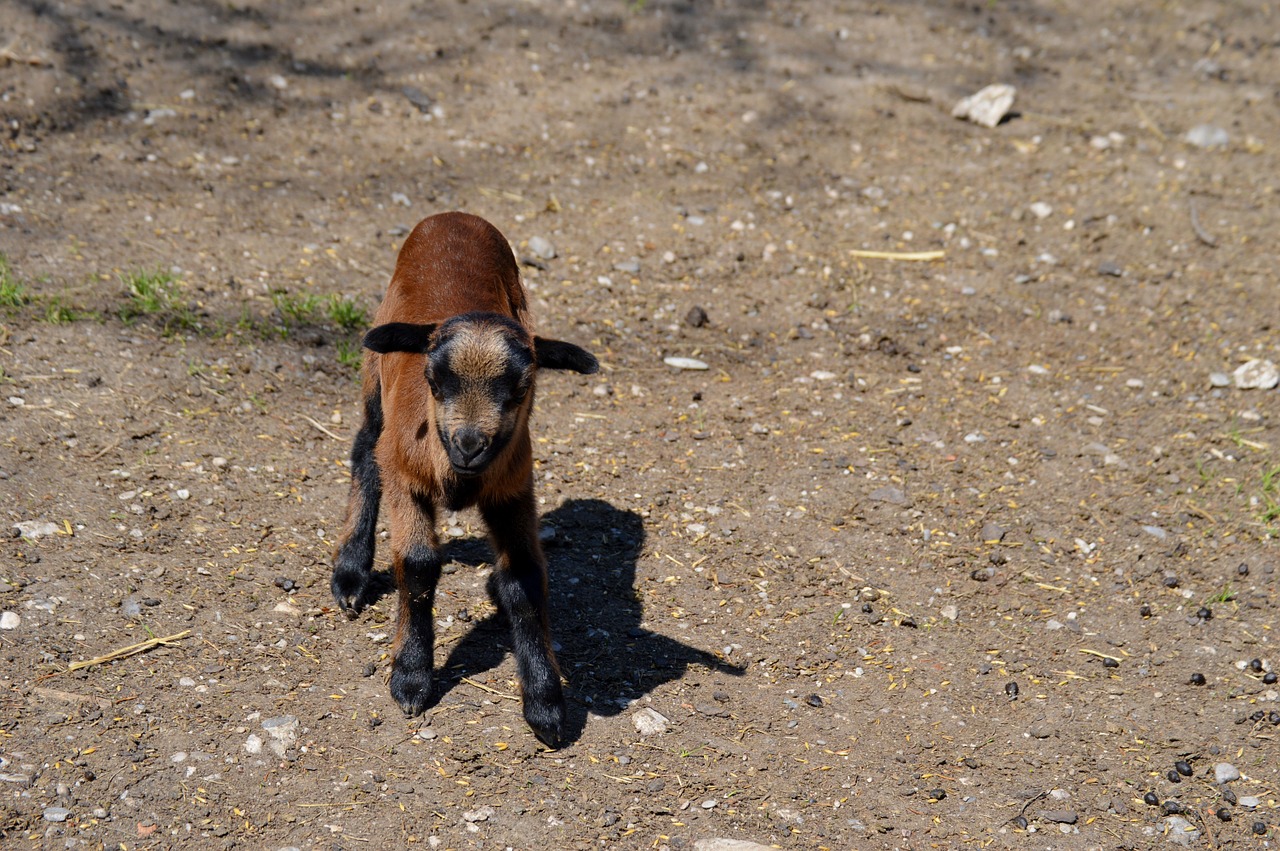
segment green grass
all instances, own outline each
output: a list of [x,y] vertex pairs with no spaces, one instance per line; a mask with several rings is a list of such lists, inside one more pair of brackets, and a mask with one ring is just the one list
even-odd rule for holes
[[120,311],[121,319],[128,323],[143,317],[154,317],[162,320],[165,331],[175,329],[194,329],[198,324],[194,313],[181,301],[178,278],[171,273],[160,270],[139,270],[123,274],[120,279],[125,288],[129,301]]
[[60,298],[55,296],[49,300],[45,310],[44,321],[53,324],[67,324],[75,321],[80,317],[80,313]]
[[22,285],[14,279],[9,261],[6,255],[0,252],[0,307],[11,308],[18,308],[27,302],[28,298]]
[[278,291],[271,294],[272,302],[286,326],[290,327],[314,323],[320,313],[322,302],[318,296],[311,294],[292,294],[282,291]]
[[336,345],[338,362],[343,366],[353,371],[358,370],[361,365],[363,354],[360,344],[347,340],[339,340]]
[[364,327],[368,322],[367,314],[365,309],[352,300],[336,295],[331,296],[327,305],[327,313],[330,320],[343,330],[350,331]]
[[1206,600],[1204,604],[1206,606],[1213,604],[1224,604],[1234,599],[1236,595],[1234,590],[1228,581],[1219,592]]

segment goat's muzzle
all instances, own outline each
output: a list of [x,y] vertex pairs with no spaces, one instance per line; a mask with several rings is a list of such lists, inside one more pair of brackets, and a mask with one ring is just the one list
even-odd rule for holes
[[492,459],[492,454],[488,451],[492,444],[490,438],[478,429],[471,427],[464,427],[455,431],[446,443],[450,464],[456,474],[463,477],[472,477],[480,475]]

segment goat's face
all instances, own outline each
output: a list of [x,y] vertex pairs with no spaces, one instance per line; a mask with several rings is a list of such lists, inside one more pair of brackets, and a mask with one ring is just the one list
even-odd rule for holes
[[425,376],[436,404],[436,431],[455,473],[464,477],[479,475],[499,455],[525,420],[528,400],[534,383],[534,358],[528,335],[515,323],[461,318],[446,322],[437,330],[434,343],[428,353]]
[[478,476],[499,456],[527,421],[537,367],[592,373],[599,367],[594,357],[573,344],[531,337],[517,322],[496,314],[463,314],[437,326],[391,323],[372,329],[366,336],[364,346],[378,352],[414,352],[426,354],[425,378],[435,403],[435,430],[455,474],[464,477]]

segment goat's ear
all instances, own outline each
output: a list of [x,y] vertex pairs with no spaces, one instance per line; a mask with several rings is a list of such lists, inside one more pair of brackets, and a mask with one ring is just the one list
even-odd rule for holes
[[394,352],[402,352],[422,354],[428,351],[431,337],[437,327],[433,324],[397,323],[384,324],[371,329],[363,339],[363,346],[375,352],[382,354]]
[[535,356],[540,369],[568,370],[584,374],[595,374],[599,368],[599,363],[593,355],[577,345],[563,341],[534,337]]

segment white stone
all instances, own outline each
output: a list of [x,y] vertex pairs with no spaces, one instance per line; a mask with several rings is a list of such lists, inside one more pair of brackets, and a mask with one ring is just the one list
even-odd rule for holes
[[1180,816],[1173,815],[1166,818],[1166,840],[1181,846],[1188,846],[1200,837],[1200,832],[1188,821]]
[[751,841],[728,838],[714,838],[695,841],[693,845],[694,851],[772,851],[772,847]]
[[545,260],[554,259],[557,255],[557,250],[553,244],[547,239],[541,236],[532,236],[528,241],[528,246],[530,251],[540,258]]
[[486,821],[494,815],[495,811],[493,807],[489,806],[483,806],[475,810],[464,812],[463,816],[463,820],[469,823],[481,822]]
[[1053,208],[1049,204],[1042,202],[1033,202],[1028,208],[1033,215],[1038,219],[1044,219],[1052,214]]
[[636,712],[631,718],[635,729],[643,736],[659,734],[666,732],[669,726],[669,720],[654,709],[646,707]]
[[946,605],[941,608],[940,613],[943,618],[950,621],[956,621],[958,617],[958,608],[954,605]]
[[0,629],[9,630],[16,629],[21,623],[21,618],[16,612],[8,611],[4,611],[0,616]]
[[1240,779],[1241,775],[1240,771],[1230,763],[1222,762],[1215,765],[1214,772],[1216,782],[1220,784],[1227,783]]
[[287,749],[297,742],[299,730],[299,721],[295,716],[287,715],[262,721],[262,727],[271,739],[266,743],[277,756],[283,757]]
[[245,742],[243,746],[244,750],[251,755],[255,755],[260,753],[264,744],[263,739],[255,734],[251,734]]
[[14,523],[12,528],[17,529],[22,537],[34,540],[42,537],[54,535],[58,532],[60,527],[52,522],[33,520]]
[[959,101],[952,111],[952,115],[957,118],[966,119],[983,126],[994,128],[1010,110],[1016,96],[1016,88],[1007,84],[993,84]]
[[1229,143],[1229,134],[1221,128],[1212,125],[1202,124],[1192,128],[1185,134],[1184,139],[1187,143],[1202,149],[1215,148],[1225,148]]
[[1280,372],[1272,361],[1266,360],[1254,359],[1243,364],[1234,371],[1233,376],[1236,387],[1243,389],[1271,389],[1280,384]]
[[691,358],[672,356],[664,358],[664,363],[677,369],[684,370],[708,370],[709,366],[703,361]]

